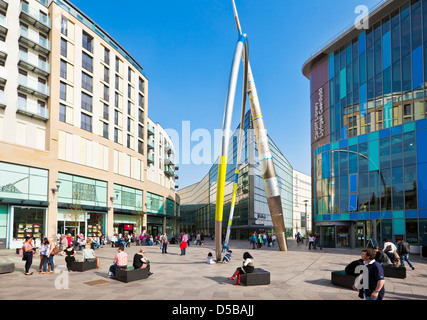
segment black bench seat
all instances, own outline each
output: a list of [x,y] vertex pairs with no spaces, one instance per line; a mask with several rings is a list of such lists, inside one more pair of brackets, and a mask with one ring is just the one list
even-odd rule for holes
[[71,270],[73,271],[77,271],[81,272],[97,268],[97,262],[95,258],[94,260],[80,261],[75,261],[72,263]]
[[253,273],[246,273],[241,275],[241,284],[248,286],[261,285],[269,285],[270,283],[270,272],[260,268],[255,268]]
[[115,278],[120,281],[127,283],[133,281],[144,279],[147,279],[149,275],[148,268],[139,269],[135,269],[132,267],[128,267],[127,269],[117,268],[115,272]]
[[6,262],[4,263],[0,263],[0,274],[5,273],[10,273],[14,271],[15,269],[15,265],[14,263],[10,263]]

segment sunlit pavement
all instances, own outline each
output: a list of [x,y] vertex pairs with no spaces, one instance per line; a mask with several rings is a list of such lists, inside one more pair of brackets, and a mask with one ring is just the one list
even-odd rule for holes
[[[0,262],[15,262],[15,272],[6,274],[0,274],[0,299],[5,300],[37,299],[98,300],[256,300],[359,300],[358,292],[331,285],[331,271],[342,270],[350,262],[360,257],[360,249],[338,249],[308,250],[308,246],[296,244],[295,240],[288,239],[288,252],[282,252],[275,248],[264,247],[254,250],[248,241],[231,241],[230,248],[233,252],[231,264],[206,264],[209,251],[215,256],[214,241],[206,240],[203,247],[192,245],[188,248],[186,256],[181,256],[179,245],[168,245],[168,254],[162,254],[159,246],[133,246],[125,249],[129,256],[128,265],[132,265],[133,255],[142,248],[146,251],[146,256],[151,262],[152,275],[148,279],[125,283],[108,278],[108,270],[118,249],[108,245],[95,251],[101,262],[101,268],[82,272],[65,272],[65,258],[59,255],[54,258],[56,273],[38,274],[39,258],[35,256],[31,269],[33,275],[27,277],[24,273],[24,262],[15,250],[0,250]],[[407,269],[407,279],[386,278],[386,300],[427,300],[427,259],[411,253],[410,258],[416,270]],[[271,273],[271,284],[262,286],[233,286],[234,281],[226,279],[242,264],[242,256],[245,251],[250,252],[255,260],[255,267],[263,268]],[[81,250],[75,258],[81,258]]]

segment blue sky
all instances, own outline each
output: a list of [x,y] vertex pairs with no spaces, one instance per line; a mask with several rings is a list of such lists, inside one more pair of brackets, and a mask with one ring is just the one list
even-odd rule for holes
[[[116,0],[73,0],[72,2],[121,44],[142,66],[149,81],[148,98],[148,115],[153,121],[158,122],[166,129],[173,129],[182,134],[182,121],[190,121],[190,130],[205,129],[211,133],[213,144],[214,130],[221,129],[232,58],[237,39],[237,33],[233,16],[231,0],[186,0],[180,1],[162,0],[133,0],[121,1],[119,6]],[[379,0],[236,0],[243,31],[249,38],[249,55],[266,127],[270,136],[295,169],[310,175],[311,168],[310,151],[310,116],[309,81],[302,75],[301,68],[310,55],[339,32],[354,22],[358,15],[354,12],[357,6],[364,5],[371,9]],[[182,188],[197,182],[205,176],[211,165],[179,164],[179,187]],[[234,110],[232,129],[240,122],[242,79],[240,72]],[[179,153],[179,163],[183,155]],[[192,147],[200,142],[194,141]],[[217,155],[211,156],[213,162]]]

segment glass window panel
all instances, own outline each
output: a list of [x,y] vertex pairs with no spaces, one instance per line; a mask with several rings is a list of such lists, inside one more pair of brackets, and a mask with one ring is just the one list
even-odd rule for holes
[[411,55],[408,55],[402,58],[402,91],[408,91],[412,89],[412,70]]
[[394,167],[396,168],[392,168],[392,209],[395,210],[403,210],[404,208],[404,198],[403,171],[403,167]]
[[406,222],[406,226],[405,230],[406,240],[409,244],[416,245],[419,243],[418,232],[418,224],[416,219],[407,219]]
[[[392,220],[390,219],[385,219],[381,220],[381,240],[383,240],[387,239],[391,240],[393,235],[392,230]],[[381,244],[381,241],[380,242]]]
[[417,167],[418,169],[417,173],[418,179],[418,209],[426,209],[427,207],[427,197],[425,196],[427,193],[427,184],[425,181],[425,177],[427,177],[427,163],[423,163],[421,164],[419,163]]
[[380,142],[380,168],[382,169],[391,167],[390,166],[390,137],[386,137],[388,138],[381,139]]
[[415,131],[407,133],[406,132],[403,136],[403,147],[404,163],[405,165],[414,164],[416,163],[416,148],[415,135]]
[[357,174],[353,174],[355,175],[350,175],[350,193],[357,193],[358,189],[357,182],[357,176],[358,178]]
[[392,167],[401,166],[402,164],[402,149],[403,151],[402,136],[400,135],[396,135],[391,137],[391,161]]
[[418,163],[422,163],[427,162],[427,149],[425,145],[425,144],[420,143],[427,141],[427,129],[423,129],[421,130],[417,130],[417,140],[418,142],[416,148],[417,146],[417,161]]
[[407,55],[408,54],[412,51],[411,42],[411,25],[410,20],[409,1],[408,3],[401,7],[401,47],[402,57]]
[[381,97],[383,94],[383,77],[382,73],[381,73],[377,75],[375,79],[375,97]]
[[357,152],[358,147],[357,148],[357,145],[349,147],[349,173],[352,174],[357,173],[358,171],[358,160],[360,156]]
[[364,84],[366,81],[366,53],[364,52],[360,55],[359,62],[359,67],[360,73],[359,71],[360,77],[360,85]]
[[423,56],[422,47],[421,45],[415,49],[412,54],[412,63],[413,89],[422,88],[423,86],[423,71],[422,67],[423,61]]
[[391,66],[391,33],[389,32],[387,32],[383,37],[382,56],[383,54],[383,71]]
[[404,184],[405,204],[405,209],[417,209],[417,178],[416,165],[412,165],[410,166],[405,166],[404,169]]
[[377,171],[373,171],[369,173],[369,190],[370,196],[369,194],[370,200],[370,211],[378,211],[380,208],[380,199],[379,174],[379,170]]
[[342,213],[343,213],[347,212],[348,206],[348,202],[349,198],[348,193],[349,189],[348,184],[348,177],[347,175],[345,176],[341,176],[340,179],[340,208],[339,212]]
[[375,170],[379,170],[379,140],[369,141],[369,169],[370,171]]
[[368,153],[368,144],[366,143],[361,143],[363,144],[359,144],[359,153],[364,156],[359,157],[359,172],[369,171],[368,170],[369,166]]
[[344,150],[343,148],[343,152],[339,152],[340,156],[340,174],[341,176],[349,174],[348,173],[348,154],[347,150]]
[[382,211],[386,211],[391,210],[391,169],[384,169],[380,171],[380,176],[381,204],[381,209]]
[[399,61],[401,56],[400,53],[400,48],[401,50],[400,43],[400,19],[399,15],[397,15],[392,18],[391,23],[391,44],[392,50],[391,48],[392,58],[392,62],[393,64],[398,61]]
[[367,60],[366,64],[367,68],[367,78],[368,80],[373,78],[374,74],[374,49],[372,48],[368,48],[366,54]]
[[358,207],[357,209],[357,201],[358,195],[356,194],[352,194],[350,195],[348,211],[351,212],[357,211]]
[[384,95],[390,94],[392,92],[391,89],[391,69],[390,67],[386,69],[383,74],[383,87]]
[[369,193],[369,172],[359,173],[359,202],[358,207],[359,205],[359,211],[360,211],[364,212],[369,211],[369,204],[370,200]]
[[421,1],[416,1],[412,6],[412,13],[411,17],[412,29],[412,48],[413,50],[418,47],[422,45],[422,32],[421,5]]

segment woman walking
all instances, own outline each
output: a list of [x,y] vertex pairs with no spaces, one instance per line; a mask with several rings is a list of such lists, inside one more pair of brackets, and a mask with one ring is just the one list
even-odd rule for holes
[[23,245],[23,260],[26,261],[25,266],[25,275],[31,275],[34,273],[29,271],[32,264],[35,248],[32,243],[33,239],[32,237],[27,237],[26,240]]

